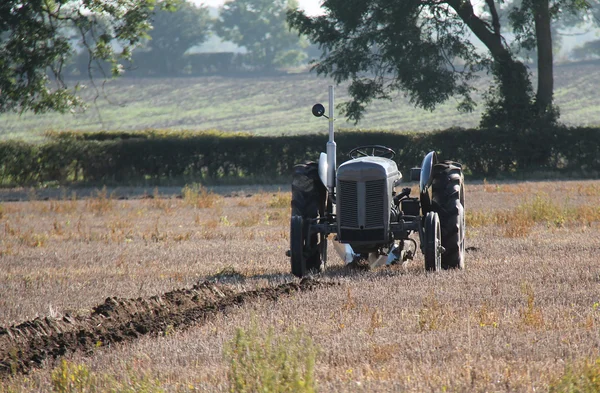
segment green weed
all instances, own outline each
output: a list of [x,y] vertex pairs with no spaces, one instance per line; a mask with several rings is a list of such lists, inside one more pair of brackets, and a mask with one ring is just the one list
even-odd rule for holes
[[291,194],[289,193],[285,193],[279,192],[275,194],[274,194],[271,199],[268,203],[267,206],[270,208],[289,208],[291,205]]
[[589,225],[593,222],[600,221],[600,206],[584,205],[573,207],[560,206],[544,194],[539,194],[511,210],[493,211],[466,211],[466,222],[468,227],[474,228],[491,225],[500,225],[504,227],[504,236],[511,237],[527,237],[536,223],[544,223],[549,227],[554,227],[559,228],[569,224],[582,224]]
[[442,316],[442,307],[435,295],[436,294],[432,292],[424,299],[423,304],[418,314],[418,328],[420,332],[427,331],[431,331],[439,329]]
[[538,329],[544,327],[544,320],[542,310],[535,303],[535,295],[533,289],[528,283],[522,285],[522,293],[526,296],[527,305],[520,310],[521,323],[524,327],[528,327]]
[[190,185],[186,185],[182,190],[182,194],[184,202],[189,205],[198,208],[209,208],[213,207],[220,198],[217,194],[215,194],[208,190],[200,184],[195,183]]
[[52,388],[53,392],[62,393],[97,392],[98,376],[93,373],[84,365],[79,365],[63,360],[60,365],[51,373],[52,383]]
[[316,382],[314,376],[314,367],[318,351],[312,340],[301,331],[292,329],[287,336],[276,336],[271,328],[265,333],[259,333],[258,327],[254,325],[249,330],[237,329],[235,336],[229,343],[225,351],[225,355],[229,365],[228,377],[231,392],[316,392]]
[[108,194],[106,186],[104,186],[101,190],[97,190],[94,197],[87,200],[86,203],[86,208],[96,214],[105,213],[113,209],[113,200],[112,195]]
[[52,385],[52,391],[58,393],[93,393],[97,392],[144,393],[160,393],[164,392],[159,383],[159,381],[146,375],[137,375],[132,369],[128,369],[127,377],[122,380],[120,380],[111,375],[105,374],[100,374],[90,371],[88,367],[81,364],[77,364],[63,360],[60,365],[53,370],[51,375]]
[[569,367],[561,378],[551,383],[549,390],[549,393],[595,393],[600,392],[600,358],[593,362],[587,361],[582,367]]
[[258,225],[260,222],[262,217],[261,216],[258,212],[254,212],[241,218],[242,219],[237,222],[236,222],[235,226],[240,227],[252,227]]

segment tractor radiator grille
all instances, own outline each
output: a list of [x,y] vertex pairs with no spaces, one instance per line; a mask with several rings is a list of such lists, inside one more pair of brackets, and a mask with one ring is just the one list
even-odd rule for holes
[[366,229],[362,230],[358,229],[341,229],[341,238],[346,242],[382,242],[385,238],[385,233],[384,229]]
[[365,227],[367,228],[384,227],[384,208],[385,184],[385,179],[380,180],[366,181],[365,222]]
[[340,180],[338,193],[339,199],[339,211],[341,212],[340,219],[340,225],[344,227],[358,227],[358,206],[357,183],[353,181],[344,181]]

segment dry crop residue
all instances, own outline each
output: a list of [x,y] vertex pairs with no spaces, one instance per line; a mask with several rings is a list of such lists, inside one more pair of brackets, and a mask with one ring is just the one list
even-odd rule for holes
[[130,341],[142,335],[162,333],[172,328],[185,328],[201,322],[215,313],[258,299],[276,300],[280,296],[337,284],[320,282],[310,279],[304,279],[298,283],[293,282],[244,292],[236,292],[217,285],[205,282],[197,284],[191,288],[172,291],[161,295],[148,298],[127,299],[107,298],[103,304],[96,306],[89,315],[73,317],[67,315],[60,319],[50,318],[37,318],[9,328],[0,328],[0,378],[17,373],[27,373],[31,368],[40,367],[45,359],[55,359],[70,352],[80,351],[91,352],[97,347],[125,341]]

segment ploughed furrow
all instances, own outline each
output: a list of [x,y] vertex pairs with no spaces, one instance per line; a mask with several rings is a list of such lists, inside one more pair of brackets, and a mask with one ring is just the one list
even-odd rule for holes
[[147,298],[129,299],[107,298],[104,303],[94,308],[89,315],[72,317],[67,315],[62,318],[37,318],[9,328],[0,328],[0,377],[5,377],[12,374],[28,372],[31,368],[40,367],[45,359],[55,359],[67,353],[77,351],[90,352],[98,347],[133,340],[141,335],[162,333],[168,328],[185,328],[201,322],[217,312],[258,299],[277,300],[280,296],[337,284],[320,282],[312,279],[304,279],[298,283],[294,282],[248,291],[238,292],[213,284],[204,282],[195,285],[191,288],[178,290]]

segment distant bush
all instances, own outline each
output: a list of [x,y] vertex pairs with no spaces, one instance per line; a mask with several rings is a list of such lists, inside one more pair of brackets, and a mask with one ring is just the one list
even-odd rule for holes
[[184,59],[186,61],[189,73],[193,75],[212,74],[225,74],[243,70],[242,69],[242,63],[243,55],[230,52],[211,52],[207,53],[198,53],[186,55]]
[[571,55],[574,59],[579,60],[583,60],[592,59],[600,57],[600,40],[594,40],[586,42],[582,45],[576,47],[571,51]]
[[[159,183],[166,180],[181,183],[217,183],[232,180],[274,182],[288,177],[294,165],[305,160],[316,160],[325,147],[327,135],[306,135],[270,137],[239,133],[148,130],[136,132],[54,132],[46,134],[46,140],[40,144],[17,141],[0,141],[0,184],[27,185],[51,182],[126,183]],[[404,174],[410,168],[419,165],[426,152],[436,150],[440,158],[456,160],[464,164],[466,175],[478,177],[514,176],[523,173],[539,171],[548,172],[577,173],[581,176],[593,176],[600,171],[600,128],[558,127],[538,132],[515,134],[502,130],[456,129],[427,133],[399,133],[378,131],[342,130],[337,133],[338,163],[348,160],[347,154],[353,147],[368,144],[382,144],[397,150],[396,162]]]

